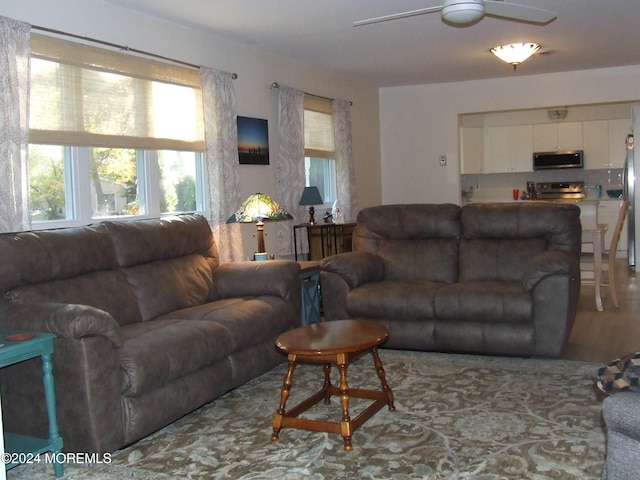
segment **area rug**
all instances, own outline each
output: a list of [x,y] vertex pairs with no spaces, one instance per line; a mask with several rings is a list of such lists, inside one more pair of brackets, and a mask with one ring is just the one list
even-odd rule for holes
[[[347,452],[339,435],[288,429],[283,429],[277,442],[270,441],[272,416],[278,405],[285,368],[284,364],[129,447],[114,453],[109,463],[65,464],[65,478],[78,479],[279,479],[458,479],[498,480],[503,479],[599,479],[603,465],[605,437],[601,413],[602,394],[594,387],[597,364],[549,359],[516,358],[381,350],[380,355],[395,397],[396,411],[380,410],[353,435],[353,451]],[[322,367],[301,364],[294,373],[289,407],[321,387]],[[371,358],[368,354],[349,367],[348,375],[350,387],[375,388],[379,386]],[[54,478],[51,465],[21,465],[8,472],[9,480]],[[306,415],[335,421],[340,419],[340,398],[333,398],[329,405],[320,404]],[[352,418],[362,407],[362,401],[351,402]]]

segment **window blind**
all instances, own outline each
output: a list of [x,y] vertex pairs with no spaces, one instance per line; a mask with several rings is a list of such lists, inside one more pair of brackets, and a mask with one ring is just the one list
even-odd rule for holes
[[304,100],[304,123],[305,145],[305,156],[315,158],[332,158],[335,154],[335,148],[333,126],[333,106],[331,100],[309,95],[305,95]]
[[204,151],[204,143],[202,100],[199,74],[197,70],[47,36],[32,33],[31,89],[29,126],[31,143],[116,148]]

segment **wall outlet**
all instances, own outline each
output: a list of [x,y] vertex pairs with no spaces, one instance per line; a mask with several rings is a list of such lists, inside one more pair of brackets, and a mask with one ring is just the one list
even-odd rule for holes
[[447,156],[445,155],[440,155],[439,158],[439,162],[440,166],[446,166],[447,160]]

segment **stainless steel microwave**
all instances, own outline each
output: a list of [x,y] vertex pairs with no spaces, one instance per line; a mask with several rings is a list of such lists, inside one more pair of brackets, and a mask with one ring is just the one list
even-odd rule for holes
[[576,168],[583,168],[583,150],[563,150],[565,151],[543,152],[533,153],[533,169],[536,170],[553,169]]

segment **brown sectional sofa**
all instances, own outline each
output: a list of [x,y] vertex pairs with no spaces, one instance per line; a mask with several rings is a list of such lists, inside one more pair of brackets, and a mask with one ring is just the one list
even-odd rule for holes
[[[268,370],[285,359],[274,348],[275,337],[300,323],[299,265],[292,261],[244,262],[219,265],[217,252],[207,220],[197,214],[129,222],[106,222],[86,227],[0,235],[0,290],[5,297],[0,306],[0,328],[46,331],[57,334],[53,359],[58,419],[66,452],[109,452],[130,444]],[[43,399],[40,361],[34,360],[0,370],[5,428],[18,433],[47,436],[47,417]]]
[[321,262],[321,282],[325,319],[330,320],[353,318],[367,318],[382,322],[390,328],[390,337],[385,346],[390,348],[455,352],[468,352],[525,356],[559,356],[571,330],[576,314],[580,285],[579,261],[581,246],[580,208],[575,205],[540,202],[466,204],[461,207],[453,204],[389,205],[364,209],[359,213],[353,237],[353,251],[326,258]]

